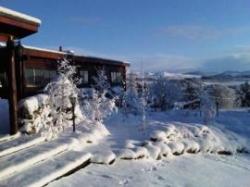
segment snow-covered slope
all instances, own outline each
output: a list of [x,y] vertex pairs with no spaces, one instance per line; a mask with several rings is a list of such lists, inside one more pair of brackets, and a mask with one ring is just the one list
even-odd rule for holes
[[[244,111],[240,112],[233,112],[226,111],[221,113],[214,125],[207,127],[201,124],[202,120],[196,112],[186,111],[174,111],[166,113],[149,113],[147,116],[146,128],[142,128],[141,120],[140,116],[128,116],[116,115],[106,121],[106,125],[112,135],[92,150],[98,150],[113,151],[119,159],[112,166],[98,165],[92,165],[67,177],[49,184],[49,186],[77,186],[84,183],[87,186],[117,186],[121,185],[128,186],[213,186],[248,186],[250,183],[250,159],[249,154],[242,154],[236,153],[232,156],[225,156],[211,150],[219,148],[228,149],[235,149],[238,145],[249,146],[249,138],[243,135],[250,134],[250,129],[246,126],[248,117],[248,113]],[[201,149],[202,145],[204,150],[197,154],[196,150]],[[163,153],[159,161],[158,155]],[[178,153],[173,156],[173,152]],[[239,129],[245,129],[240,132]],[[235,123],[237,118],[238,123]]]

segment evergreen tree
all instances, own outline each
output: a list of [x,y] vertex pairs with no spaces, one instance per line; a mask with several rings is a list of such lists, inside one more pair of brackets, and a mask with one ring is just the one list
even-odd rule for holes
[[250,86],[248,82],[246,82],[240,86],[239,97],[241,102],[241,106],[244,107],[249,107],[250,105]]

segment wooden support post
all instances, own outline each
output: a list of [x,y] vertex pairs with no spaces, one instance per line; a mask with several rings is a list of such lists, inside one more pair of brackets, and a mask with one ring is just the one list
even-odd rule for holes
[[7,61],[7,70],[8,88],[8,92],[9,100],[8,98],[9,104],[9,109],[10,127],[10,134],[13,134],[17,133],[18,129],[17,118],[18,113],[17,98],[17,88],[16,79],[15,52],[14,42],[13,37],[9,37],[9,38],[7,42],[8,60]]

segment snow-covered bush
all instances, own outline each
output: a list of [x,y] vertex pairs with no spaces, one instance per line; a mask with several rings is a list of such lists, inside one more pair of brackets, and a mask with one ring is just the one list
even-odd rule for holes
[[84,119],[84,117],[80,111],[79,108],[78,99],[78,95],[79,91],[76,85],[77,83],[75,76],[76,71],[74,66],[71,66],[69,61],[65,59],[61,61],[60,61],[58,69],[58,76],[56,80],[48,84],[45,89],[49,96],[49,103],[51,110],[51,116],[53,120],[53,126],[51,126],[51,130],[52,134],[62,131],[64,127],[68,126],[73,123],[72,122],[72,100],[75,100],[76,104],[75,105],[76,116],[76,120],[80,121]]
[[110,89],[111,87],[108,82],[107,77],[105,74],[104,70],[98,70],[97,72],[97,76],[92,78],[95,82],[94,88],[86,90],[87,89],[82,89],[81,96],[80,95],[81,105],[81,109],[83,113],[84,113],[88,120],[93,121],[97,121],[102,122],[104,118],[105,118],[110,115],[115,111],[117,110],[116,103],[116,97],[114,97],[111,93]]
[[108,78],[106,74],[104,69],[98,69],[97,71],[97,75],[92,77],[92,78],[94,81],[94,88],[99,92],[97,93],[102,94],[104,92],[108,93],[109,92],[110,92],[111,87],[108,81]]
[[174,80],[168,80],[167,78],[160,76],[152,83],[152,84],[149,90],[149,99],[152,107],[157,108],[158,108],[163,111],[167,109],[170,109],[174,107],[174,103],[180,100],[181,99],[183,94],[181,93],[183,92],[181,86],[179,82]]
[[49,139],[55,136],[60,132],[66,127],[72,124],[72,106],[73,108],[72,101],[74,99],[76,103],[74,108],[75,114],[75,119],[76,123],[78,123],[85,119],[81,112],[78,101],[78,87],[77,89],[74,76],[75,72],[75,68],[71,66],[67,60],[62,60],[59,65],[58,70],[58,78],[51,82],[46,86],[45,91],[46,94],[41,94],[22,100],[19,104],[20,112],[21,110],[20,119],[21,123],[23,126],[22,130],[27,133],[40,133],[45,136]]
[[106,96],[106,92],[104,92],[100,94],[97,90],[93,89],[91,95],[87,97],[89,98],[87,99],[81,99],[81,109],[82,111],[90,121],[103,121],[104,118],[110,115],[116,110],[115,99],[113,98],[107,98]]
[[208,90],[203,90],[201,95],[200,98],[200,108],[202,115],[204,123],[205,124],[207,125],[213,122],[214,118],[216,114],[216,104],[207,91]]
[[217,104],[219,108],[233,108],[235,106],[236,100],[236,93],[234,89],[230,88],[227,86],[219,84],[213,84],[215,85],[210,85],[205,88],[213,101]]
[[200,99],[200,97],[202,90],[202,83],[200,79],[185,79],[183,80],[184,86],[183,101],[187,102],[185,103],[190,103],[192,104],[187,105],[186,108],[195,109],[199,107],[199,103],[198,102],[194,102],[192,103],[192,101],[195,101]]
[[122,102],[122,111],[126,114],[130,113],[135,115],[140,114],[142,113],[143,103],[141,102],[143,102],[139,95],[138,90],[138,84],[136,80],[136,77],[131,73],[128,78],[127,81],[126,90],[123,95]]
[[240,85],[239,92],[238,90],[239,100],[240,102],[242,107],[249,107],[250,105],[250,84],[248,82],[244,82],[246,83]]
[[38,95],[30,97],[24,99],[19,102],[19,120],[20,124],[22,127],[21,131],[22,131],[29,134],[37,133],[41,132],[46,131],[53,125],[52,119],[50,115],[51,111],[51,109],[49,105],[49,99],[48,95],[44,94],[38,94]]

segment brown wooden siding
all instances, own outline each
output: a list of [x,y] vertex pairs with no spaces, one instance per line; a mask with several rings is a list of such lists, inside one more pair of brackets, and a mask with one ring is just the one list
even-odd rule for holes
[[[46,79],[47,77],[44,78],[43,82],[35,82],[38,84],[29,84],[28,86],[29,81],[27,79],[27,72],[29,72],[33,69],[37,71],[50,71],[56,71],[59,60],[64,58],[64,57],[72,59],[73,63],[77,68],[78,77],[80,75],[79,71],[84,70],[88,72],[88,83],[84,84],[80,84],[79,87],[89,87],[93,86],[94,82],[93,77],[97,75],[97,71],[104,69],[108,78],[108,80],[112,86],[123,86],[122,82],[111,82],[111,72],[120,72],[122,76],[122,81],[126,81],[126,67],[129,65],[120,61],[110,60],[99,58],[93,57],[79,56],[75,56],[71,54],[68,55],[64,53],[60,52],[42,51],[35,49],[30,49],[19,46],[16,49],[16,60],[17,80],[18,98],[20,99],[24,97],[33,95],[42,91],[45,86],[52,79]],[[3,65],[5,60],[4,53],[5,48],[0,48],[0,70],[4,71],[4,67]],[[7,93],[5,89],[0,89],[0,97],[7,97]],[[42,78],[38,76],[38,78]]]

